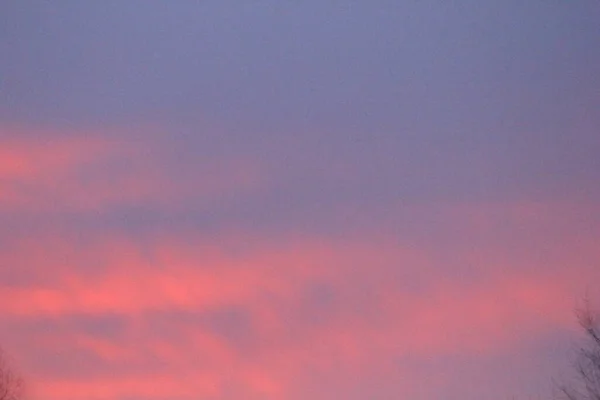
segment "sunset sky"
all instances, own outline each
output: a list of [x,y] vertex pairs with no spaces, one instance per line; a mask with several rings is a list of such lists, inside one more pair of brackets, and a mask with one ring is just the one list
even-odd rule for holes
[[550,398],[553,378],[568,377],[573,346],[580,336],[572,310],[587,296],[600,306],[600,4],[599,0],[350,0],[164,1],[0,0],[0,345],[25,378],[31,400],[503,400]]

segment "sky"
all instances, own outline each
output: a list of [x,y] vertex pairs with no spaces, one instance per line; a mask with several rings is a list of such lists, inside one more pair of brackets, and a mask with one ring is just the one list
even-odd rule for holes
[[549,399],[553,379],[569,376],[571,350],[580,338],[573,311],[586,295],[600,305],[600,86],[600,3],[596,0],[442,0],[164,1],[0,0],[0,344],[25,379],[32,400],[392,400]]

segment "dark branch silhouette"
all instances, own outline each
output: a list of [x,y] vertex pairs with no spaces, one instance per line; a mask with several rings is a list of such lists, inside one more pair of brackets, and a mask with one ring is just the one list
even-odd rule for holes
[[23,390],[23,381],[21,377],[13,368],[8,361],[4,354],[0,349],[0,400],[19,400],[22,398]]
[[577,352],[575,362],[575,367],[576,379],[568,384],[559,385],[559,390],[566,399],[571,400],[600,400],[600,327],[598,314],[594,313],[591,308],[587,299],[584,306],[576,312],[577,319],[581,327],[585,332],[587,341]]

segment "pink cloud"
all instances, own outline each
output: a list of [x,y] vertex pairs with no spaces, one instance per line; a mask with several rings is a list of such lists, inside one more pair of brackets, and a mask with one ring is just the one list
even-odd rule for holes
[[[586,235],[558,235],[543,228],[559,220],[565,231],[578,230],[582,209],[568,204],[544,203],[539,206],[527,204],[448,208],[441,216],[452,230],[448,237],[453,246],[442,251],[426,241],[401,242],[384,228],[372,235],[368,230],[341,238],[300,235],[274,238],[259,232],[223,232],[212,236],[170,233],[143,243],[116,234],[94,236],[77,243],[72,233],[57,228],[26,238],[14,237],[0,255],[1,265],[14,265],[30,273],[16,285],[7,280],[0,287],[0,320],[57,322],[72,318],[98,318],[109,315],[126,321],[124,331],[118,337],[87,332],[76,322],[67,332],[15,334],[2,330],[2,339],[23,354],[22,365],[35,372],[36,390],[48,399],[80,398],[115,399],[134,396],[192,399],[202,395],[225,399],[229,392],[248,399],[292,399],[318,375],[332,381],[380,376],[392,378],[397,375],[396,360],[406,358],[430,359],[460,354],[478,358],[506,353],[545,333],[572,327],[571,307],[587,281],[599,275],[589,263],[600,256],[593,231]],[[37,354],[47,351],[54,357],[80,356],[83,364],[123,367],[118,376],[83,367],[72,376],[58,368],[36,368]],[[24,168],[4,167],[5,176],[36,182],[46,173],[59,177],[85,161],[64,156],[65,162]],[[114,201],[125,201],[117,188],[94,204],[88,211]],[[533,251],[513,239],[536,233]],[[453,267],[463,263],[470,266],[468,279]],[[414,384],[405,382],[405,391],[414,393]],[[211,321],[213,315],[225,315],[224,320]],[[153,199],[151,190],[141,197]],[[551,252],[540,257],[538,250]]]
[[77,132],[69,135],[59,135],[46,142],[38,140],[27,139],[27,134],[20,139],[11,134],[8,139],[0,140],[0,210],[46,211],[53,210],[71,210],[88,211],[101,209],[115,205],[150,204],[168,205],[173,208],[184,202],[218,198],[254,188],[261,183],[261,173],[256,161],[245,159],[222,160],[215,158],[205,157],[194,166],[193,171],[177,171],[178,175],[166,168],[164,163],[157,163],[155,159],[169,157],[169,149],[162,147],[160,141],[137,141],[133,139],[118,139],[117,135],[108,138],[89,132]]

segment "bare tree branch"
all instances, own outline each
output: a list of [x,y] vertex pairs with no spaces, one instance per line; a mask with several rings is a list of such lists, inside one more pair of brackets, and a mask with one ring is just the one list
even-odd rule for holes
[[568,384],[558,386],[563,398],[570,400],[600,400],[600,328],[597,314],[592,311],[587,297],[584,301],[584,306],[576,310],[576,317],[588,340],[577,352],[576,356],[575,365],[576,379]]
[[2,351],[0,349],[0,400],[18,400],[22,399],[23,393],[23,381],[10,364]]

